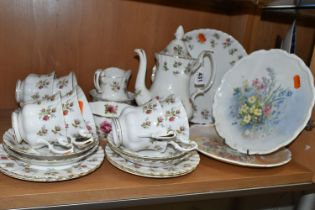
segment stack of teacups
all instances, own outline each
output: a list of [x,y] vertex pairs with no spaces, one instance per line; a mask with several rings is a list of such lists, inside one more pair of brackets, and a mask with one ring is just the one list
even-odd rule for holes
[[[128,106],[124,109],[118,118],[113,118],[113,128],[112,132],[108,137],[108,146],[106,150],[108,160],[117,167],[125,171],[142,176],[159,177],[169,177],[181,175],[188,173],[195,169],[199,162],[199,157],[196,152],[197,146],[195,142],[189,140],[189,126],[187,116],[183,105],[178,97],[171,95],[160,101],[153,99],[144,105],[137,107]],[[170,172],[160,173],[161,172],[151,173],[161,167],[166,168],[170,167],[175,170]],[[184,161],[190,162],[191,157],[195,160],[193,164],[189,166]],[[183,168],[175,168],[182,164]],[[135,163],[136,167],[132,167]]]
[[32,74],[28,75],[24,81],[17,81],[16,98],[20,103],[21,107],[12,113],[12,129],[8,130],[4,135],[3,148],[11,157],[32,165],[41,165],[45,166],[58,165],[68,165],[86,158],[90,156],[98,149],[99,141],[96,133],[96,129],[92,113],[87,100],[81,88],[77,84],[76,76],[72,72],[68,75],[57,79],[54,72],[46,75],[40,75]]
[[55,72],[47,74],[30,74],[26,77],[24,81],[18,80],[16,86],[16,101],[22,105],[26,103],[33,103],[37,101],[41,100],[53,95],[58,92],[60,92],[62,96],[66,94],[77,86],[77,80],[75,74],[72,72],[65,76],[57,78]]
[[96,70],[94,77],[94,83],[95,89],[91,90],[90,93],[94,101],[105,101],[118,102],[123,103],[132,104],[134,97],[132,93],[127,91],[128,84],[131,74],[131,70],[125,70],[115,67],[108,67],[110,68]]

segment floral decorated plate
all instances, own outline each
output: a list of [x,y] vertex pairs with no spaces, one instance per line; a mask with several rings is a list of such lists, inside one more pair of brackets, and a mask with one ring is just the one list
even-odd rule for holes
[[313,77],[310,70],[301,59],[294,55],[277,49],[267,51],[263,50],[257,51],[251,54],[237,63],[231,70],[226,73],[222,80],[221,84],[216,93],[213,108],[216,128],[220,136],[225,139],[226,144],[242,153],[251,154],[266,154],[271,153],[292,142],[303,129],[309,120],[314,103],[314,86]]
[[123,171],[136,175],[145,177],[158,178],[165,178],[176,177],[184,175],[189,173],[196,169],[199,163],[200,159],[198,153],[194,150],[193,154],[177,164],[164,166],[165,167],[150,167],[135,163],[129,161],[123,158],[116,153],[111,150],[110,147],[106,146],[105,150],[107,157],[108,161],[113,165]]
[[88,157],[76,163],[63,166],[50,166],[52,167],[45,166],[41,166],[30,164],[25,163],[19,160],[14,159],[7,154],[3,148],[0,144],[0,171],[6,175],[15,178],[23,180],[38,182],[52,182],[68,180],[80,177],[88,174],[96,170],[100,166],[103,161],[104,157],[104,151],[100,145],[96,152],[92,154]]
[[287,163],[291,160],[291,153],[289,149],[283,148],[273,153],[265,155],[249,155],[241,153],[233,149],[224,143],[224,141],[217,133],[213,125],[195,125],[190,128],[191,139],[195,141],[198,145],[198,151],[203,154],[207,156],[211,157],[217,160],[236,165],[251,167],[275,167],[283,165]]
[[60,160],[70,158],[77,157],[88,151],[92,148],[99,144],[99,143],[98,139],[88,146],[81,149],[74,147],[74,149],[73,153],[63,154],[58,154],[50,152],[47,147],[43,147],[35,150],[28,144],[23,141],[19,144],[15,138],[15,134],[13,129],[11,128],[4,133],[3,138],[3,144],[9,149],[16,152],[23,156],[35,159],[56,160]]
[[115,102],[95,101],[97,102],[90,102],[89,105],[91,108],[93,114],[96,115],[109,118],[114,118],[112,117],[118,118],[123,110],[127,107],[128,107],[132,106],[124,103],[116,102]]
[[[93,90],[90,90],[89,94],[90,94],[94,102],[95,101],[107,101],[101,97],[101,94],[97,93],[96,89],[91,89]],[[122,103],[133,104],[134,102],[135,97],[134,93],[133,93],[129,91],[127,93],[128,97],[129,98],[123,101],[118,101]]]
[[179,158],[185,155],[187,153],[179,151],[173,148],[173,146],[167,146],[166,150],[165,152],[161,152],[152,150],[144,150],[136,152],[127,149],[122,146],[118,147],[113,144],[113,138],[111,134],[110,133],[107,137],[107,141],[111,146],[113,148],[123,154],[130,157],[136,158],[140,158],[144,160],[151,161],[163,161],[175,159]]
[[51,158],[48,160],[42,158],[38,158],[38,156],[35,160],[33,157],[29,157],[12,150],[5,145],[7,144],[2,144],[4,150],[11,158],[22,161],[23,162],[34,165],[47,166],[62,166],[72,164],[80,161],[81,160],[86,158],[92,154],[98,149],[99,145],[97,144],[96,144],[89,150],[83,153],[78,156],[70,157],[71,158],[57,159],[53,159]]
[[[207,50],[211,51],[213,57],[215,77],[214,79],[213,86],[207,92],[202,95],[197,96],[195,101],[196,105],[196,110],[193,117],[190,121],[194,123],[201,123],[206,124],[213,123],[212,105],[215,92],[219,86],[222,78],[225,73],[240,59],[247,55],[246,51],[239,42],[230,35],[218,30],[210,29],[198,29],[186,33],[184,37],[185,44],[190,54],[193,58],[197,58],[202,51]],[[195,82],[197,78],[199,86],[200,84],[199,80],[201,77],[205,85],[210,75],[210,62],[206,59],[204,65],[200,67],[197,73],[191,78],[190,87],[190,93],[194,93],[196,90],[196,86]]]
[[147,166],[156,168],[157,167],[164,167],[168,165],[173,165],[183,161],[193,154],[195,153],[193,152],[189,152],[180,157],[171,159],[167,159],[163,160],[164,159],[159,160],[155,160],[145,159],[139,157],[129,156],[125,154],[117,147],[109,143],[107,145],[109,146],[111,150],[123,158],[131,162],[139,164],[143,166]]

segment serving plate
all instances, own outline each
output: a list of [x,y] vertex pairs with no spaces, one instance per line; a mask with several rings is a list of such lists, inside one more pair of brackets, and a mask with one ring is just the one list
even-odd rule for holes
[[[199,29],[188,32],[184,35],[184,39],[186,47],[190,54],[193,58],[197,58],[202,51],[207,50],[211,51],[214,65],[215,78],[212,87],[208,91],[201,95],[197,96],[195,101],[196,109],[194,113],[193,117],[190,121],[194,123],[202,123],[204,124],[213,123],[212,105],[215,92],[220,84],[221,80],[223,76],[236,62],[242,58],[247,55],[246,51],[238,41],[230,35],[218,30],[212,29]],[[198,85],[200,85],[200,79],[202,79],[204,84],[208,83],[206,81],[210,76],[210,62],[206,59],[203,66],[201,66],[196,74],[191,78],[190,87],[190,94],[196,92],[196,86],[195,82],[198,78]]]
[[119,169],[128,173],[144,177],[157,178],[165,178],[176,177],[184,175],[189,173],[196,169],[200,161],[200,158],[197,152],[195,151],[192,152],[193,154],[182,161],[176,164],[169,165],[162,167],[154,167],[144,166],[140,164],[132,162],[123,158],[116,153],[111,150],[107,145],[105,149],[107,160],[113,165]]
[[216,92],[213,107],[216,128],[219,134],[229,146],[242,153],[251,154],[267,154],[276,151],[292,142],[303,129],[309,120],[314,103],[314,86],[313,77],[310,70],[301,59],[294,55],[278,49],[268,50],[260,50],[253,53],[241,60],[229,71],[225,74],[219,87]]
[[18,179],[36,182],[54,182],[68,180],[80,177],[88,174],[93,172],[100,166],[103,161],[104,157],[104,150],[99,146],[96,152],[92,154],[87,158],[75,163],[63,166],[42,166],[31,164],[29,164],[11,157],[6,153],[0,144],[0,171],[6,175]]
[[282,148],[275,152],[270,154],[264,155],[249,155],[241,153],[232,148],[225,144],[223,139],[218,135],[213,125],[195,125],[190,127],[190,138],[195,141],[198,145],[198,151],[203,154],[214,159],[231,164],[242,166],[251,167],[256,167],[265,168],[281,166],[289,162],[292,156],[290,150],[286,148]]

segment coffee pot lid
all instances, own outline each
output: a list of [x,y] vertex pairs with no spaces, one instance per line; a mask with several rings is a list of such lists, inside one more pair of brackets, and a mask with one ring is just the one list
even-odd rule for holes
[[175,39],[174,39],[169,43],[165,49],[161,51],[161,54],[164,54],[170,56],[175,56],[185,58],[191,58],[191,57],[185,45],[183,40],[184,34],[184,30],[182,25],[180,25],[177,29],[175,35]]

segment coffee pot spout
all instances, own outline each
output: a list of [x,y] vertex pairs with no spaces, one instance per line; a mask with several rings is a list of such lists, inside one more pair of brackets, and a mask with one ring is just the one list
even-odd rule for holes
[[149,101],[152,97],[150,92],[146,86],[145,83],[146,70],[147,66],[147,62],[146,55],[143,49],[135,49],[135,51],[139,57],[139,61],[140,61],[138,72],[136,80],[135,89],[135,99],[138,105],[141,105]]

